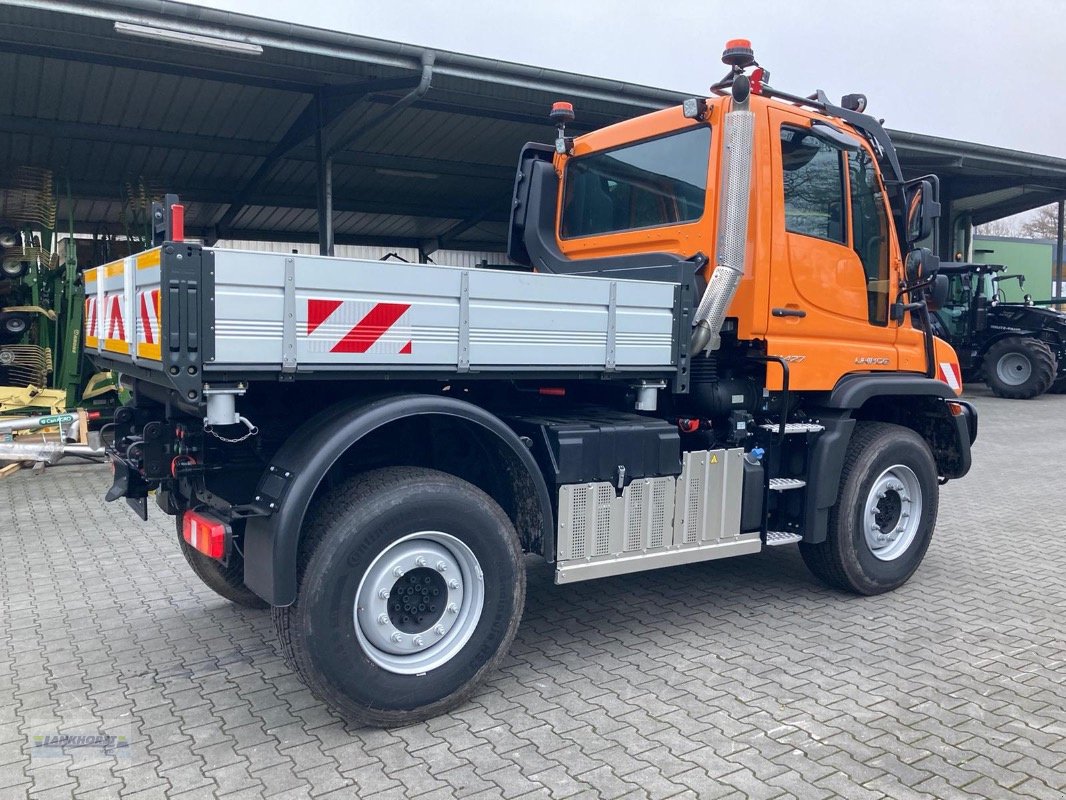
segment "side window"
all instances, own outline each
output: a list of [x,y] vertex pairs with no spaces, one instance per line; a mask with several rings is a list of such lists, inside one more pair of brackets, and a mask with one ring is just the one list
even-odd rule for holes
[[845,188],[843,162],[844,152],[798,128],[781,127],[781,133],[786,231],[843,244],[847,242],[845,219]]
[[889,284],[889,238],[888,221],[883,197],[872,158],[863,148],[849,156],[849,173],[851,186],[852,234],[853,246],[862,263],[867,283],[868,306],[870,323],[887,326],[888,318]]
[[566,167],[560,229],[561,239],[574,238],[695,221],[703,215],[706,193],[711,133],[709,126],[701,126],[635,144],[571,159]]

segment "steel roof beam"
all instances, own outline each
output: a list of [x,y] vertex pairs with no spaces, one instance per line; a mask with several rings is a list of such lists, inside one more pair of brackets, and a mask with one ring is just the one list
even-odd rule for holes
[[[132,146],[164,148],[265,158],[277,149],[277,145],[269,142],[150,130],[101,124],[39,119],[35,117],[0,115],[0,132],[30,135],[37,139],[66,139],[105,144],[119,143]],[[481,178],[511,182],[515,170],[512,165],[499,165],[357,151],[349,151],[332,156],[336,163],[348,166],[430,172],[466,178]],[[315,159],[314,148],[298,144],[284,155],[282,159],[313,163]]]
[[[541,115],[469,106],[445,101],[421,99],[412,104],[415,108],[454,114],[467,117],[505,121],[541,127],[546,131],[552,127],[548,115],[548,109]],[[588,132],[619,121],[619,117],[608,115],[598,115],[599,119],[595,121],[584,120],[580,122],[567,123],[567,130],[575,132]],[[388,102],[388,98],[372,96],[368,100],[372,102]]]
[[[341,198],[333,200],[335,211],[346,213],[380,214],[439,219],[460,220],[483,214],[483,222],[506,222],[509,218],[505,201],[497,211],[486,211],[481,208],[457,208],[453,205],[445,206],[429,203],[399,203],[361,198]],[[284,194],[256,194],[249,197],[248,207],[299,209],[315,209],[317,205],[314,195]],[[122,202],[122,197],[118,192],[119,184],[110,185],[72,180],[71,193],[75,200],[99,200]],[[177,186],[182,201],[206,205],[225,206],[224,201],[220,202],[218,192],[213,187]],[[188,209],[187,218],[194,218],[194,209]]]
[[289,153],[311,136],[316,136],[315,161],[318,167],[318,179],[321,184],[328,170],[323,169],[321,151],[324,145],[325,130],[371,92],[387,89],[406,88],[413,82],[411,78],[375,80],[345,87],[326,87],[317,91],[291,126],[267,155],[250,178],[242,184],[230,203],[230,207],[219,224],[223,228],[228,227],[247,204],[246,197],[261,185],[280,161]]
[[[213,68],[177,63],[165,63],[158,60],[66,48],[50,44],[27,43],[23,41],[13,41],[0,24],[0,51],[22,55],[35,56],[52,60],[67,61],[182,77],[306,94],[313,93],[320,84],[293,80],[289,69],[279,67],[269,70],[269,75],[251,75]],[[287,70],[290,77],[284,76]]]
[[1056,192],[1033,192],[1024,194],[1015,199],[992,205],[988,207],[971,211],[972,219],[975,226],[1054,203],[1066,197],[1066,190]]
[[37,139],[70,139],[108,144],[116,143],[133,146],[156,147],[259,157],[267,156],[274,147],[274,143],[242,140],[233,138],[161,131],[152,131],[112,125],[54,120],[44,120],[35,117],[0,115],[0,132],[30,135]]

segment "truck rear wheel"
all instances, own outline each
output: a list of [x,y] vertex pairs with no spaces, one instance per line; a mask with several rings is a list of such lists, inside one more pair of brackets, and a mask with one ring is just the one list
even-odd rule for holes
[[819,544],[801,543],[800,548],[803,559],[812,573],[830,586],[864,595],[874,595],[895,589],[907,581],[919,565],[929,545],[936,522],[939,488],[935,463],[927,443],[911,429],[898,425],[874,422],[858,422],[848,445],[837,502],[830,512],[827,539]]
[[389,727],[409,724],[448,711],[470,698],[481,679],[503,659],[517,631],[525,596],[525,575],[521,549],[513,524],[500,507],[480,489],[451,475],[423,468],[388,468],[353,477],[318,503],[301,542],[297,600],[292,606],[274,609],[274,620],[286,660],[319,698],[356,724]]
[[176,516],[178,542],[183,555],[195,574],[218,595],[240,606],[256,609],[267,609],[270,605],[243,584],[243,558],[239,552],[232,552],[226,564],[204,555],[187,543],[182,536],[182,516]]
[[996,396],[1012,399],[1030,399],[1046,392],[1053,384],[1057,371],[1056,358],[1046,343],[1037,339],[1021,337],[1008,337],[997,342],[990,347],[983,360],[983,371],[986,383]]

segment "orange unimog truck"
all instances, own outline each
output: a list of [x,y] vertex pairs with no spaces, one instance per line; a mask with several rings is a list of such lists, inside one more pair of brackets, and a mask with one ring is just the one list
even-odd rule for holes
[[159,247],[87,273],[86,345],[99,365],[121,372],[135,399],[118,413],[108,439],[116,479],[106,499],[124,498],[146,519],[148,494],[177,521],[177,543],[195,572],[218,594],[240,605],[270,607],[288,662],[318,695],[357,724],[401,725],[456,707],[504,656],[519,624],[525,595],[525,553],[545,558],[560,584],[745,554],[795,542],[815,576],[839,589],[872,596],[899,587],[916,571],[932,539],[941,483],[968,473],[978,417],[962,400],[956,354],[930,332],[928,308],[946,289],[931,253],[915,246],[929,234],[939,211],[935,177],[905,182],[890,139],[856,94],[833,106],[821,93],[804,99],[770,88],[746,41],[733,41],[723,54],[730,71],[706,97],[572,139],[565,132],[573,109],[561,102],[551,112],[559,130],[555,146],[529,144],[520,155],[508,253],[524,270],[489,270],[212,249],[183,241],[181,205],[170,205]]

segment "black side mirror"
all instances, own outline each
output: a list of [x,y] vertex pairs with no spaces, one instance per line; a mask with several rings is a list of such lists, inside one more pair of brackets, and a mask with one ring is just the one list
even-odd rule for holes
[[908,253],[905,262],[905,274],[908,283],[914,284],[931,277],[938,272],[940,263],[938,258],[927,248],[916,248]]
[[905,228],[907,244],[911,245],[926,238],[932,233],[934,224],[939,217],[941,207],[935,192],[932,181],[923,179],[910,188],[906,195],[906,223]]
[[926,290],[926,302],[928,307],[934,311],[944,306],[948,298],[949,290],[949,280],[947,276],[937,274],[932,280],[929,286]]

